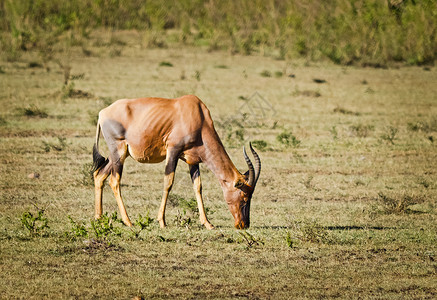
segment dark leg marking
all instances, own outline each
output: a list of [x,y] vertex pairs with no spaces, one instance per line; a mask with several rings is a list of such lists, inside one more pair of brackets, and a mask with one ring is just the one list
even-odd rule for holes
[[199,164],[195,164],[197,165],[189,165],[190,176],[193,183],[194,183],[196,178],[198,178],[200,175],[200,171]]
[[111,166],[111,176],[109,181],[109,185],[111,186],[119,208],[123,222],[128,226],[133,226],[127,214],[123,201],[121,194],[120,186],[120,182],[122,174],[124,161],[127,155],[127,147],[125,139],[125,128],[118,122],[112,120],[108,120],[103,123],[101,127],[103,135],[107,143],[110,154],[109,154]]
[[167,150],[166,165],[165,169],[164,184],[163,194],[160,207],[158,214],[158,220],[161,228],[166,226],[165,218],[165,214],[166,204],[168,197],[170,191],[173,185],[174,181],[175,172],[177,165],[178,160],[181,152],[176,148],[168,149]]
[[213,229],[214,227],[207,219],[204,207],[202,193],[202,187],[200,175],[200,171],[199,164],[194,164],[196,165],[189,165],[189,169],[191,178],[193,183],[193,188],[196,195],[196,198],[198,206],[199,213],[199,217],[201,224],[205,226],[208,229]]

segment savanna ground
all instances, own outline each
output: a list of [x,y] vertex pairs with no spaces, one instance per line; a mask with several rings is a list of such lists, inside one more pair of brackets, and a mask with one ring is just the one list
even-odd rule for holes
[[[65,53],[63,62],[42,64],[37,54],[27,53],[18,61],[0,63],[0,155],[1,159],[0,244],[0,294],[2,298],[210,298],[291,299],[296,298],[429,299],[437,297],[437,170],[437,75],[435,67],[405,67],[386,69],[344,67],[323,62],[313,63],[302,60],[277,60],[268,57],[231,55],[227,52],[208,52],[198,48],[143,49],[130,41],[131,32],[100,33],[84,52],[72,47]],[[93,187],[88,174],[98,110],[120,98],[147,96],[175,97],[195,93],[209,107],[217,129],[233,161],[242,173],[247,168],[242,155],[242,145],[253,141],[262,160],[262,172],[251,206],[251,227],[246,231],[235,230],[217,180],[203,165],[201,170],[207,215],[217,229],[209,231],[200,226],[192,204],[194,196],[185,163],[180,162],[167,213],[168,228],[160,229],[155,219],[160,201],[165,165],[142,165],[130,159],[126,160],[122,188],[128,212],[136,224],[132,230],[120,224],[113,214],[118,209],[109,186],[104,190],[104,209],[108,214],[101,223],[93,221]],[[115,39],[115,47],[105,47]],[[250,112],[247,105],[258,108]]]

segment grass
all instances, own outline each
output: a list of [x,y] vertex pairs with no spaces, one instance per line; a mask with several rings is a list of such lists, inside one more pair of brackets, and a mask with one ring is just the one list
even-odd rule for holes
[[[45,58],[60,49],[64,50],[70,46],[81,46],[84,55],[95,53],[85,45],[94,29],[125,30],[136,31],[136,46],[162,49],[173,45],[203,47],[211,51],[223,50],[244,55],[261,54],[280,60],[303,58],[310,60],[329,60],[337,64],[348,65],[352,64],[383,68],[400,63],[413,65],[434,64],[437,44],[435,17],[435,3],[429,0],[417,1],[386,1],[371,0],[352,2],[346,0],[324,1],[318,0],[304,5],[298,1],[286,1],[279,4],[273,0],[256,2],[244,0],[238,5],[230,0],[217,2],[181,0],[178,6],[171,2],[153,1],[131,1],[127,3],[117,1],[101,4],[88,0],[78,0],[65,5],[54,2],[43,5],[33,5],[23,1],[3,1],[1,5],[0,38],[2,42],[0,49],[9,61],[17,61],[23,56],[23,52],[37,48]],[[106,42],[100,40],[95,43],[107,47],[111,57],[119,57],[129,41],[112,33]]]
[[163,61],[159,63],[159,66],[166,67],[173,67],[173,64],[171,62],[165,61]]
[[48,116],[48,114],[46,110],[40,108],[35,105],[31,105],[33,106],[25,107],[20,107],[16,109],[17,113],[20,115],[30,117],[47,118]]
[[287,147],[293,146],[294,147],[298,147],[301,142],[301,141],[296,138],[290,131],[284,131],[282,132],[276,136],[276,140],[281,144]]
[[[120,56],[114,56],[93,44],[97,38],[111,40],[104,35],[89,36],[89,49],[100,56],[86,56],[80,47],[73,48],[68,62],[75,74],[85,74],[74,79],[74,90],[86,91],[95,97],[58,97],[63,81],[63,68],[49,61],[50,73],[43,68],[28,68],[29,62],[38,61],[39,53],[26,52],[19,62],[1,61],[0,101],[2,124],[0,128],[0,241],[0,294],[5,298],[142,298],[221,299],[250,298],[294,299],[298,298],[431,299],[437,297],[437,226],[435,221],[437,213],[437,150],[429,136],[436,138],[435,117],[437,113],[435,102],[437,73],[418,67],[383,69],[344,67],[329,63],[310,63],[305,60],[293,60],[293,78],[286,76],[272,78],[260,76],[260,70],[283,70],[287,62],[268,57],[232,55],[225,51],[208,52],[190,47],[143,49],[129,46],[136,41],[136,34],[115,31],[127,45],[119,42]],[[90,181],[91,151],[95,136],[95,120],[91,114],[120,98],[150,96],[175,97],[182,90],[196,94],[206,103],[229,154],[238,169],[243,173],[248,169],[242,154],[242,145],[253,141],[264,164],[251,205],[251,228],[245,231],[236,231],[217,179],[201,164],[203,189],[208,218],[217,229],[208,232],[199,224],[192,185],[185,162],[179,162],[167,212],[168,229],[160,229],[156,220],[164,174],[164,164],[141,165],[128,158],[125,164],[121,189],[135,228],[127,228],[118,221],[116,203],[109,187],[104,188],[104,219],[94,222],[93,186]],[[262,111],[256,98],[239,99],[239,95],[251,95],[256,92],[272,106]],[[320,97],[309,97],[296,91],[319,91]],[[159,67],[160,62],[170,60],[172,68]],[[313,78],[323,78],[327,83],[318,85]],[[28,173],[39,173],[39,178],[29,178]],[[29,116],[22,108],[31,108]],[[101,151],[108,152],[102,141]]]

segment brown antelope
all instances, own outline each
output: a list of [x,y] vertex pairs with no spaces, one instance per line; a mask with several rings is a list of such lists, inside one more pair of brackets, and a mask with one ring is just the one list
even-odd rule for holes
[[[236,168],[230,159],[215,129],[208,109],[200,99],[192,95],[188,95],[175,99],[153,98],[127,99],[118,100],[108,107],[100,111],[97,127],[96,139],[93,149],[93,153],[95,192],[95,218],[100,218],[102,214],[102,202],[103,184],[107,177],[111,175],[109,183],[114,193],[124,224],[128,226],[133,226],[128,216],[121,196],[120,185],[124,161],[128,155],[142,163],[158,163],[165,160],[164,190],[158,216],[158,220],[161,227],[166,227],[165,216],[166,202],[174,181],[175,170],[179,159],[185,161],[188,165],[197,201],[200,219],[201,223],[208,229],[214,228],[206,216],[202,196],[199,163],[203,161],[219,180],[225,199],[234,218],[236,228],[241,229],[248,228],[250,224],[249,216],[251,198],[261,171],[261,163],[258,155],[250,144],[250,148],[255,159],[255,169],[252,164],[243,146],[243,153],[249,169],[245,174],[241,174]],[[99,152],[98,145],[101,130],[109,148],[109,156],[106,160]]]

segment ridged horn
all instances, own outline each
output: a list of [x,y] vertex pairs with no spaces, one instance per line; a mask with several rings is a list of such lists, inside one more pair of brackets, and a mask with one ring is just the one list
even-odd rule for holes
[[252,187],[254,187],[255,179],[255,171],[252,163],[249,158],[247,154],[244,145],[243,147],[243,151],[244,157],[248,166],[249,170],[249,176],[248,185]]
[[261,169],[261,161],[258,155],[254,149],[253,148],[251,142],[249,143],[250,147],[250,148],[255,160],[255,178],[254,187],[257,183],[258,179],[260,175]]

